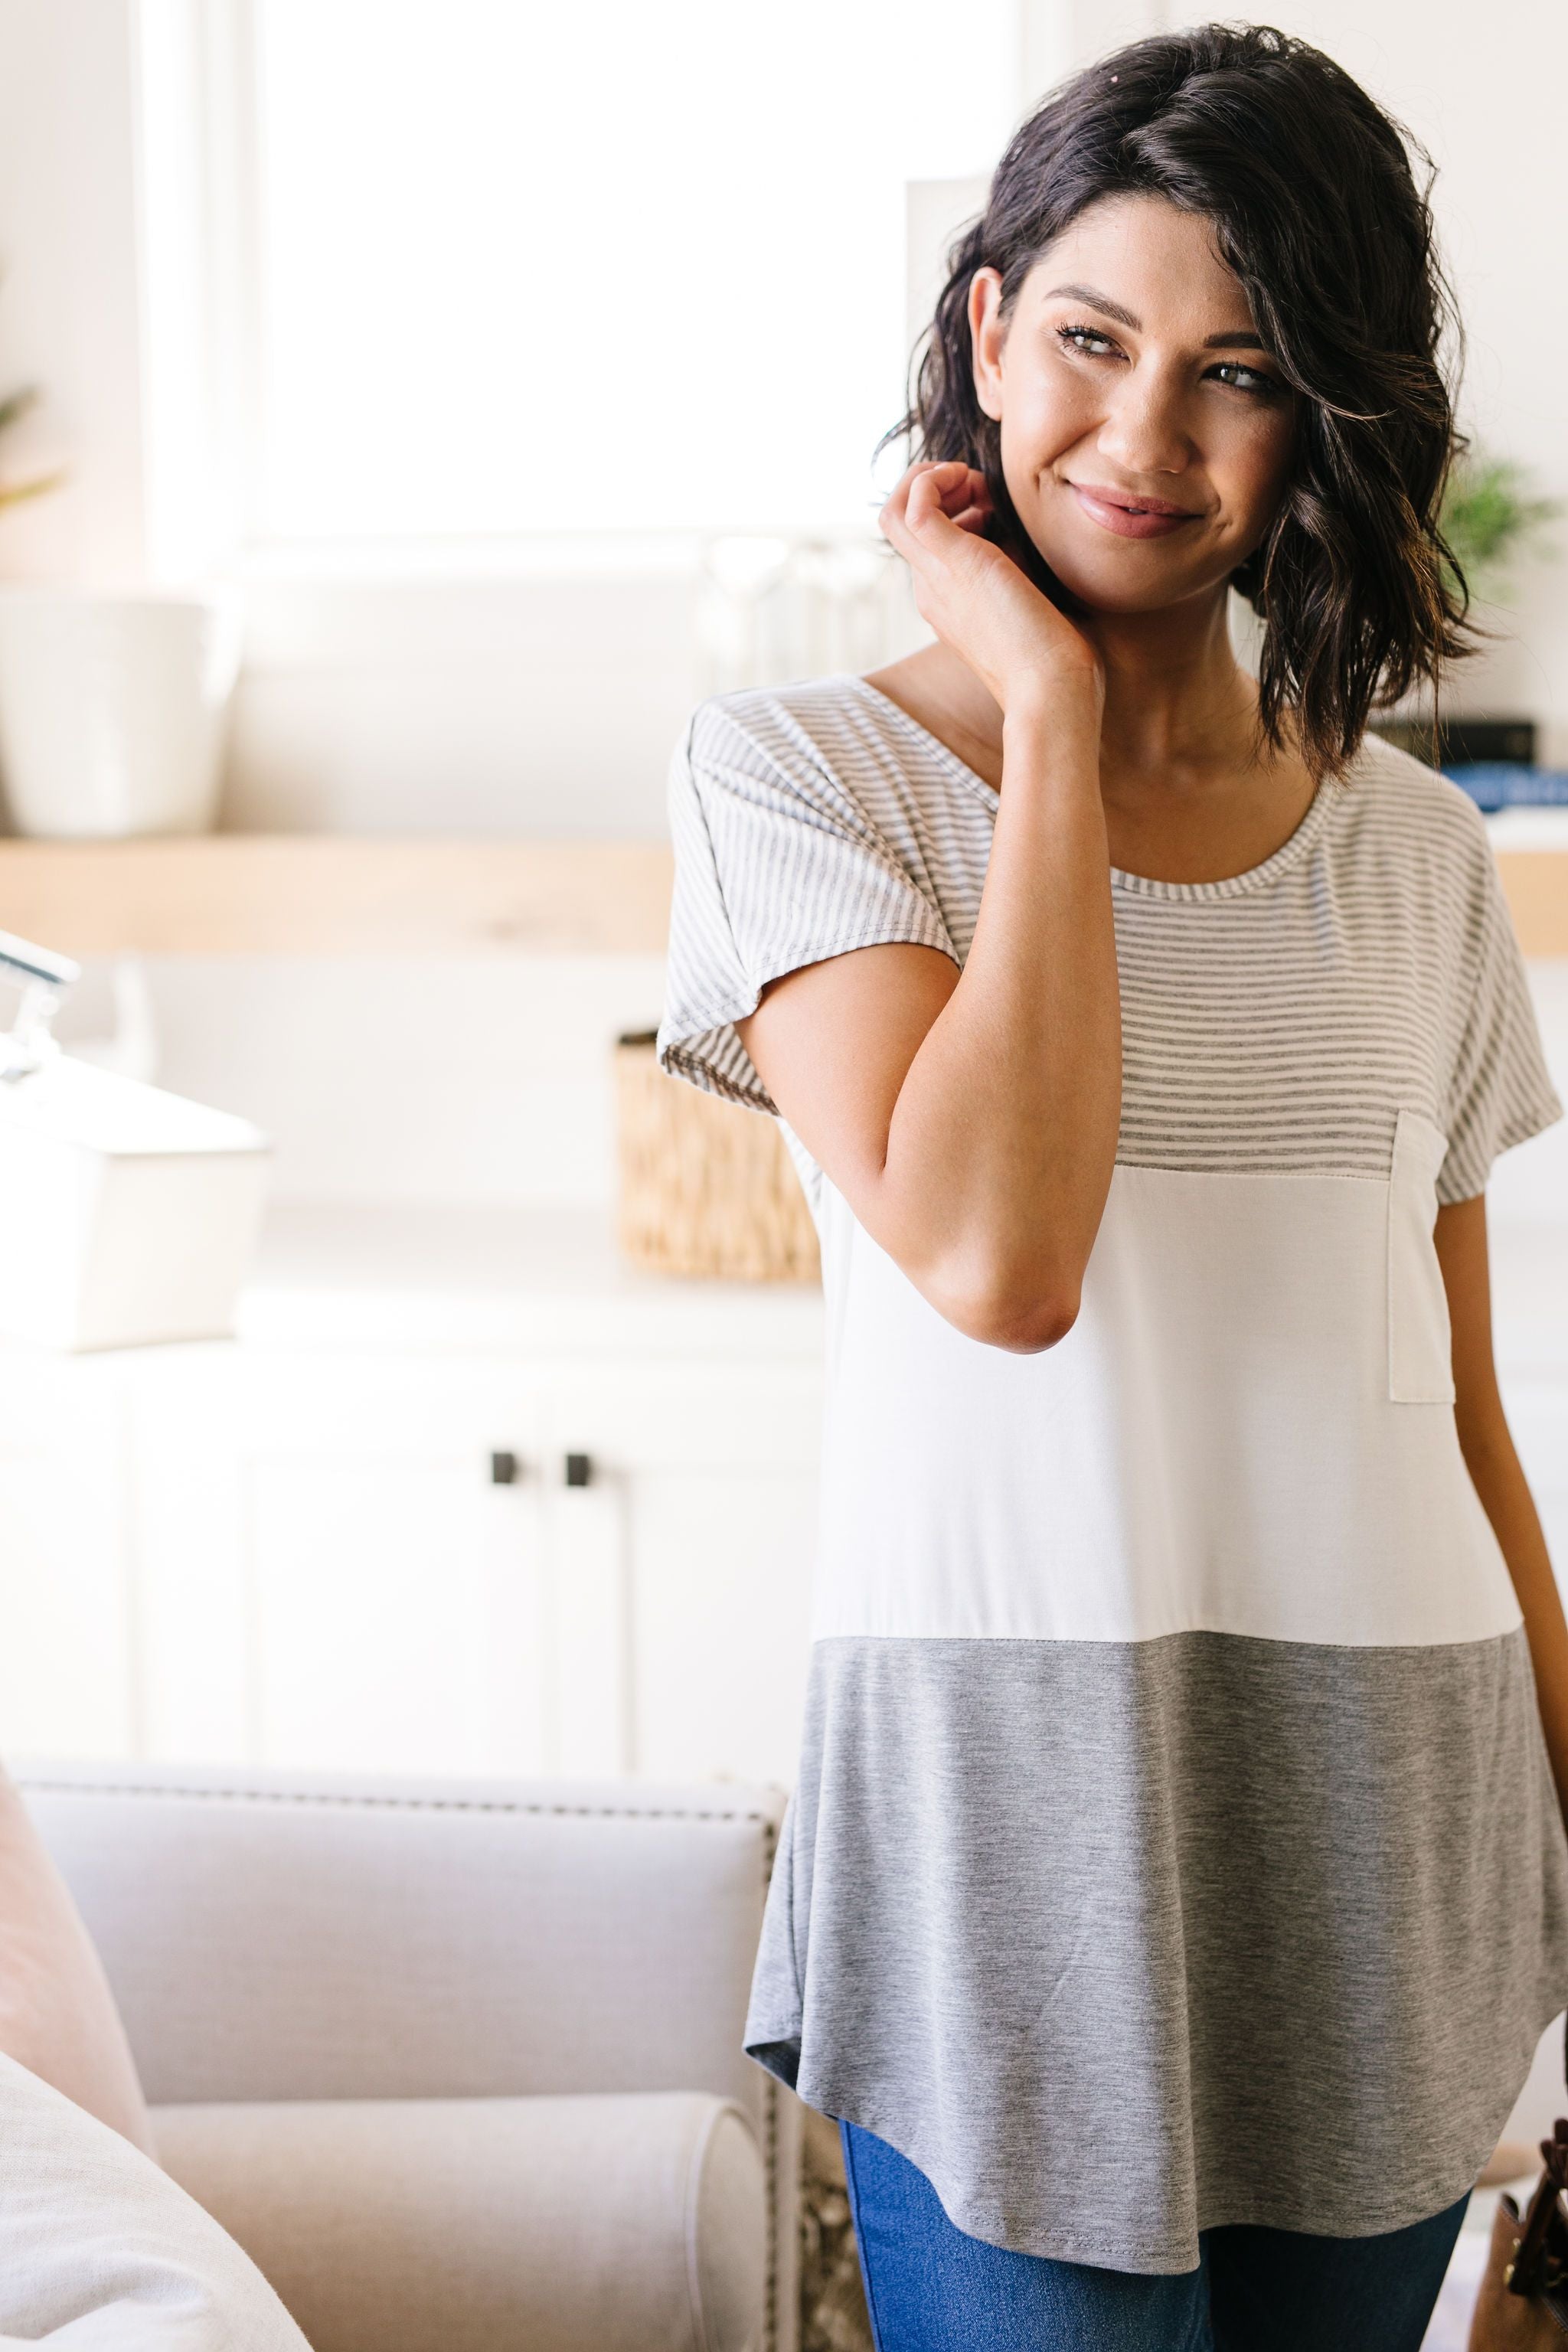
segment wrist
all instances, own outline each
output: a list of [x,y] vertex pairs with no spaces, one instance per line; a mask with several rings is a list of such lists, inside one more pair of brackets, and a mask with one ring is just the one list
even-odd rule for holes
[[1098,674],[1089,670],[1062,675],[1035,671],[1007,692],[1003,703],[1003,746],[1047,745],[1064,750],[1079,746],[1098,758],[1104,694]]
[[1091,647],[1083,642],[1070,653],[1032,661],[1010,672],[1002,680],[999,697],[1005,719],[1016,716],[1025,723],[1045,713],[1060,714],[1071,710],[1088,710],[1098,722],[1104,698],[1104,672]]

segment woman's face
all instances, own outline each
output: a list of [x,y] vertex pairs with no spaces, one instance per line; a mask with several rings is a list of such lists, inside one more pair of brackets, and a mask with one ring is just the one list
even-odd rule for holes
[[1000,316],[1000,277],[991,268],[977,273],[970,297],[976,388],[984,413],[1000,421],[1003,477],[1024,529],[1058,579],[1089,610],[1138,614],[1215,593],[1262,540],[1276,514],[1290,467],[1296,401],[1258,334],[1241,283],[1216,253],[1211,223],[1157,196],[1104,198],[1089,207],[1030,268],[1006,320]]

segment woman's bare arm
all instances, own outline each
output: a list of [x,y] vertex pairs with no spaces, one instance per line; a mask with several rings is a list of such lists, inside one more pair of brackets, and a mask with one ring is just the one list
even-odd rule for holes
[[1438,1209],[1435,1237],[1449,1306],[1458,1436],[1472,1482],[1505,1558],[1524,1622],[1545,1738],[1561,1803],[1568,1818],[1568,1627],[1539,1517],[1508,1427],[1497,1382],[1492,1345],[1489,1254],[1484,1195]]
[[1092,650],[1001,551],[955,524],[949,510],[978,480],[958,466],[915,468],[890,504],[883,528],[910,562],[922,614],[992,690],[1004,711],[1004,772],[994,839],[973,940],[963,971],[931,948],[887,944],[841,954],[777,979],[738,1029],[774,1101],[871,1234],[943,1316],[974,1338],[1024,1353],[1052,1345],[1069,1328],[1110,1181],[1121,1106],[1120,1012],[1106,831],[1098,773],[1102,683]]

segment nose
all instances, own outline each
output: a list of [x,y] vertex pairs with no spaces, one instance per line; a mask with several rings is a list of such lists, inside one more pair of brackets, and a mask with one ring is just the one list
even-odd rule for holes
[[1193,446],[1185,426],[1180,388],[1158,367],[1133,365],[1119,376],[1097,440],[1100,452],[1130,477],[1181,473],[1191,460]]

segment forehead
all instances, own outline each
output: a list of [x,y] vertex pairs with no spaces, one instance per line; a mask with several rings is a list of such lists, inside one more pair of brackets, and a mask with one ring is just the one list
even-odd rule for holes
[[1019,292],[1039,302],[1062,284],[1091,288],[1137,316],[1146,326],[1201,330],[1203,334],[1254,325],[1244,288],[1218,251],[1213,220],[1156,195],[1131,194],[1103,197],[1087,207],[1033,264]]

